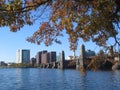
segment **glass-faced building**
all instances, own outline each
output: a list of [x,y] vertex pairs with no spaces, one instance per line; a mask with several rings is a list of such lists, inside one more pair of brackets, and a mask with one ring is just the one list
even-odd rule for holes
[[17,63],[30,63],[30,50],[26,49],[19,49],[21,50],[17,50],[16,55],[16,59]]

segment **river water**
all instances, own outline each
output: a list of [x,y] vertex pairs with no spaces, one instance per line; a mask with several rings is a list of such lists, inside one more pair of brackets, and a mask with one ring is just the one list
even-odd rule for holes
[[88,71],[87,70],[86,75],[82,75],[80,71],[71,69],[64,70],[56,69],[49,69],[31,68],[1,68],[0,71],[0,90],[120,90],[120,71],[95,71],[97,72],[92,71]]

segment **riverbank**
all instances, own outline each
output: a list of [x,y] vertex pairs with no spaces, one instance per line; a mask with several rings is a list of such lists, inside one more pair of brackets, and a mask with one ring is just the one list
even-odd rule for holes
[[[105,62],[105,63],[98,66],[94,66],[96,64],[92,63],[92,64],[88,63],[88,61],[86,59],[85,66],[79,69],[80,70],[83,71],[84,70],[85,71],[85,70],[93,70],[93,71],[96,71],[96,70],[102,70],[105,71],[105,70],[112,70],[112,66],[114,65],[107,61],[107,62]],[[49,68],[52,69],[55,68],[55,69],[62,69],[58,67],[52,67],[52,66],[50,66],[49,67],[47,65],[37,65],[37,64],[31,65],[31,64],[16,64],[14,63],[7,66],[0,66],[0,68]],[[75,62],[69,62],[66,67],[63,68],[63,69],[76,69],[76,63]],[[94,64],[94,65],[93,65]]]

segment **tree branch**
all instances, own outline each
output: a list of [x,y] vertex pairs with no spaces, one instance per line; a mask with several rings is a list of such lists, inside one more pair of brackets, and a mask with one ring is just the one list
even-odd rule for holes
[[0,7],[0,11],[5,12],[9,12],[7,11],[14,12],[16,11],[17,12],[19,12],[20,10],[21,13],[30,11],[31,9],[28,8],[33,8],[33,7],[37,8],[42,5],[46,5],[44,4],[50,5],[48,4],[52,1],[50,0],[45,0],[39,3],[35,2],[34,5],[30,6],[26,6],[22,8],[17,9],[14,11],[14,10],[10,10],[2,9]]

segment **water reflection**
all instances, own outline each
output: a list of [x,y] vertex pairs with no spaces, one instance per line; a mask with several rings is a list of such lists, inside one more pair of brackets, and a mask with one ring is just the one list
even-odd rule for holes
[[0,69],[0,90],[120,90],[120,71],[98,71],[96,72],[92,71],[88,71],[87,70],[86,75],[82,75],[80,71],[76,70],[69,70],[51,69],[47,69],[31,68],[25,69],[27,68],[19,68],[15,69]]
[[114,71],[113,70],[112,76],[112,80],[113,84],[112,82],[113,89],[120,90],[120,71],[118,70]]
[[17,90],[27,90],[29,84],[31,84],[30,79],[30,69],[25,68],[27,69],[23,69],[17,68],[16,71],[16,78],[17,86]]

